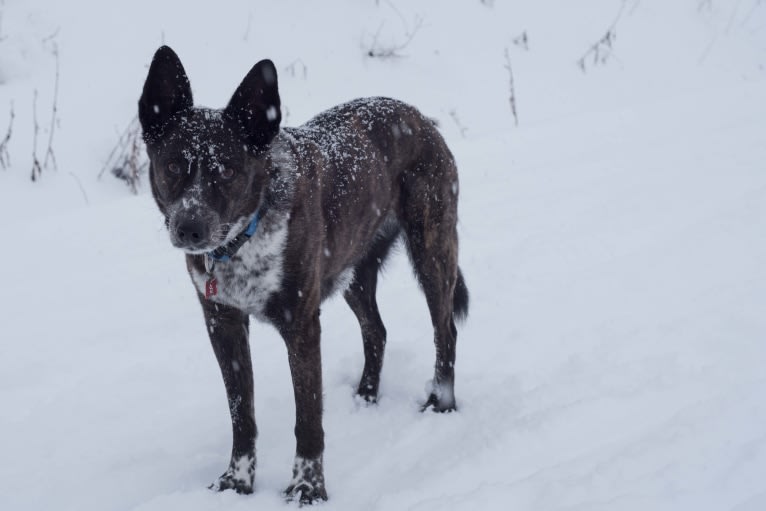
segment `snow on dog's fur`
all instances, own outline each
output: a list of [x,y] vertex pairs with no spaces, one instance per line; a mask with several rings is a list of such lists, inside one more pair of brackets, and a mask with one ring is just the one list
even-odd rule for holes
[[467,315],[468,293],[458,266],[457,213],[457,171],[452,155],[432,122],[409,105],[387,98],[358,99],[322,113],[300,128],[282,128],[276,68],[268,59],[252,67],[224,110],[194,108],[189,80],[177,55],[169,47],[161,47],[154,56],[139,104],[139,115],[151,163],[150,176],[153,196],[166,221],[172,243],[186,252],[186,263],[201,303],[211,341],[226,385],[233,430],[232,456],[228,469],[210,487],[248,493],[253,491],[256,429],[253,402],[253,379],[248,340],[249,315],[274,325],[286,342],[296,401],[296,455],[287,497],[309,502],[327,498],[323,469],[322,388],[319,311],[322,300],[339,289],[360,321],[366,364],[357,390],[360,396],[373,403],[377,398],[386,335],[375,300],[378,271],[394,242],[402,238],[427,299],[435,334],[436,353],[435,374],[423,409],[454,411],[455,320]]

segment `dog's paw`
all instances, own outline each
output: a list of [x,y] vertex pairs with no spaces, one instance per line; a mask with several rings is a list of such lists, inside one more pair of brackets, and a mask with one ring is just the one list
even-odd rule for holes
[[426,401],[421,407],[421,412],[423,412],[430,409],[435,412],[444,413],[457,411],[456,402],[455,402],[453,386],[452,384],[440,384],[433,382],[429,382],[428,387],[430,390],[429,395]]
[[296,457],[293,470],[293,478],[289,486],[284,492],[286,500],[290,502],[294,501],[298,501],[301,506],[327,500],[328,498],[324,482],[323,467],[321,457],[317,459],[307,459],[297,456]]
[[249,494],[253,493],[253,484],[243,480],[234,477],[227,472],[222,475],[214,482],[208,486],[208,489],[218,492],[231,489],[240,494]]
[[379,379],[370,377],[363,375],[356,392],[357,396],[367,402],[372,404],[377,403],[378,395]]
[[284,492],[285,497],[288,502],[292,502],[297,501],[300,506],[313,504],[329,500],[324,486],[318,487],[312,487],[307,483],[303,482],[296,485],[290,485]]
[[454,401],[448,402],[446,403],[440,402],[439,398],[434,394],[432,393],[421,407],[420,411],[424,412],[429,409],[435,412],[442,413],[446,413],[458,411],[456,405]]
[[366,404],[377,404],[378,398],[377,391],[371,389],[365,386],[365,387],[360,386],[357,391],[356,396],[356,400],[362,401]]
[[211,484],[208,488],[214,491],[222,491],[231,489],[240,494],[251,494],[253,491],[255,467],[255,457],[250,455],[245,455],[231,460],[229,467],[216,481]]

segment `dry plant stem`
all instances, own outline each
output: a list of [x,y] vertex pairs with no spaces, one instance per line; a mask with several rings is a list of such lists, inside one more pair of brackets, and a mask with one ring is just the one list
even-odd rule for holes
[[33,161],[31,173],[31,179],[33,182],[37,180],[41,174],[42,168],[37,157],[37,142],[39,130],[39,125],[37,121],[37,110],[36,108],[38,93],[37,89],[35,89],[33,95],[33,119],[34,123],[33,140],[33,148],[32,157]]
[[141,172],[139,163],[141,155],[143,154],[142,146],[140,145],[138,137],[132,137],[129,159],[130,165],[130,174],[131,178],[129,181],[129,185],[134,194],[138,193],[138,186]]
[[462,138],[466,138],[467,129],[461,122],[459,118],[455,109],[453,109],[448,112],[450,116],[457,126],[460,132]]
[[248,15],[247,23],[245,31],[242,38],[244,42],[248,42],[252,24],[252,13],[251,11]]
[[[53,144],[55,129],[57,123],[59,79],[59,55],[57,46],[54,45],[53,54],[55,58],[56,66],[54,85],[54,91],[51,116],[48,134],[48,140],[44,158],[42,165],[37,156],[38,137],[40,129],[37,117],[37,108],[38,90],[34,89],[33,100],[33,121],[34,127],[32,160],[31,181],[37,181],[40,177],[43,169],[48,169],[51,165],[53,170],[57,170],[57,164]],[[49,40],[55,37],[58,30],[44,40],[45,41]]]
[[89,202],[87,194],[79,178],[73,172],[69,172],[69,175],[74,179],[80,190],[83,196],[86,205],[89,205]]
[[132,192],[137,194],[142,176],[148,168],[148,162],[141,137],[141,131],[138,118],[134,117],[119,137],[116,144],[110,153],[104,165],[98,175],[99,180],[108,169],[116,177],[126,182]]
[[405,35],[405,40],[399,44],[384,47],[378,44],[378,39],[384,25],[382,22],[374,36],[370,47],[367,51],[367,56],[374,58],[400,58],[404,56],[401,53],[410,43],[421,27],[423,23],[423,19],[419,17],[415,17],[414,25],[411,30],[408,29]]
[[54,151],[53,150],[53,142],[55,129],[57,122],[57,113],[58,109],[57,105],[59,86],[59,55],[58,48],[54,47],[53,53],[55,57],[56,67],[54,86],[54,92],[51,116],[50,122],[48,143],[42,167],[47,169],[50,161],[54,170],[57,170],[57,164]]
[[301,78],[305,80],[307,77],[307,65],[299,58],[292,61],[291,63],[284,67],[284,72],[289,73],[292,77],[296,77],[300,74]]
[[523,33],[516,37],[512,39],[512,43],[517,46],[527,51],[529,50],[528,36],[525,30]]
[[3,169],[7,169],[10,165],[10,156],[8,150],[8,144],[10,140],[12,135],[12,131],[13,123],[15,116],[13,105],[11,102],[10,113],[10,119],[8,128],[6,133],[4,137],[0,143],[0,165]]
[[5,1],[4,0],[0,0],[0,41],[2,41],[7,37],[3,35],[2,36],[2,31],[3,11]]
[[589,47],[583,55],[577,60],[577,64],[583,72],[586,72],[588,62],[592,61],[592,65],[604,64],[611,54],[612,47],[616,37],[616,26],[623,14],[628,0],[622,0],[620,6],[618,13],[613,21],[609,26],[605,34]]
[[745,27],[752,17],[753,13],[755,12],[757,8],[763,4],[763,0],[756,0],[751,6],[750,10],[745,14],[740,23],[740,27]]
[[125,128],[118,138],[117,142],[110,152],[104,165],[97,176],[99,180],[107,170],[114,166],[119,158],[119,151],[124,148],[124,141],[128,139],[129,133],[137,119],[135,116]]
[[511,112],[513,116],[515,125],[518,126],[518,117],[516,103],[516,98],[515,91],[513,74],[511,66],[510,53],[508,48],[506,47],[504,52],[505,58],[505,68],[507,69],[509,76],[509,87],[510,91],[509,96],[509,100]]

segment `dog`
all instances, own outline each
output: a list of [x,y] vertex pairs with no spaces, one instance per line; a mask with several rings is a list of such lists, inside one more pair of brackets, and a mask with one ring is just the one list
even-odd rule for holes
[[468,314],[468,292],[458,264],[457,210],[458,178],[454,158],[433,122],[408,104],[386,98],[358,99],[323,112],[299,128],[280,128],[281,115],[276,66],[269,60],[261,60],[250,70],[223,110],[194,107],[189,79],[175,51],[164,45],[155,52],[137,107],[150,164],[149,174],[153,198],[164,217],[172,245],[184,251],[187,268],[201,304],[208,333],[226,388],[233,432],[231,459],[226,471],[210,486],[214,490],[254,491],[256,426],[253,397],[253,376],[248,340],[249,316],[273,324],[286,343],[295,397],[296,451],[291,482],[283,494],[304,504],[327,499],[323,470],[322,377],[320,350],[320,304],[332,293],[340,290],[361,325],[365,362],[357,392],[367,402],[377,401],[386,335],[376,302],[377,274],[393,244],[402,238],[429,307],[436,349],[435,374],[422,410],[455,411],[454,378],[456,323]]

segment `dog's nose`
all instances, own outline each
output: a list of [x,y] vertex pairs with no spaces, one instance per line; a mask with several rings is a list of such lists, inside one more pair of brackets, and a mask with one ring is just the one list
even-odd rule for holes
[[179,223],[176,229],[176,234],[178,239],[182,244],[191,247],[195,247],[207,243],[208,233],[205,223],[194,220],[188,220]]

